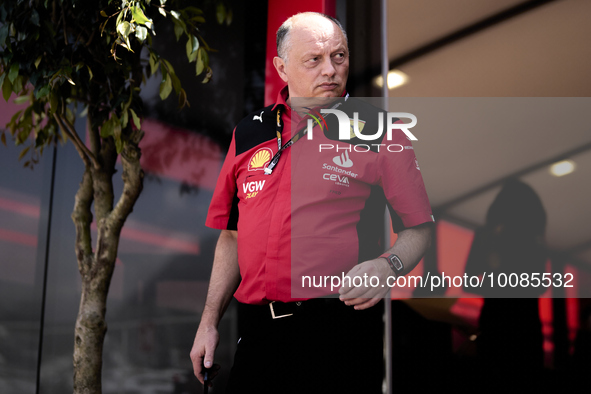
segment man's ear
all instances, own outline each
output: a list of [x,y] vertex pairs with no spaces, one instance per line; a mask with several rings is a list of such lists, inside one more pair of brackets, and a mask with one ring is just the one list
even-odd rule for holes
[[287,83],[288,79],[287,75],[285,71],[285,63],[283,59],[279,57],[275,56],[273,60],[273,63],[280,77],[283,81]]

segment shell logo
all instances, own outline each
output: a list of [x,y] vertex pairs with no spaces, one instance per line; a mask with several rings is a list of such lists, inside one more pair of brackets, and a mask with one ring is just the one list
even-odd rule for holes
[[264,170],[265,166],[269,163],[272,157],[273,151],[269,148],[261,148],[254,153],[249,162],[248,167],[248,171]]

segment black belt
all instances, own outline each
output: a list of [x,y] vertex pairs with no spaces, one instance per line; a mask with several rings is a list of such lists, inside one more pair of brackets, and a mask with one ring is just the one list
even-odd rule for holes
[[243,309],[252,317],[264,319],[276,319],[289,317],[301,313],[323,313],[328,310],[353,308],[347,306],[337,298],[319,298],[302,301],[292,302],[285,303],[283,302],[274,301],[268,304],[262,305],[258,305],[240,304]]

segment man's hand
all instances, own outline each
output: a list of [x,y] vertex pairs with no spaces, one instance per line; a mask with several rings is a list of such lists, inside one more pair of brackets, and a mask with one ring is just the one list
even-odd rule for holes
[[237,231],[222,230],[216,248],[207,297],[199,326],[190,355],[195,375],[201,383],[204,383],[204,367],[210,369],[209,380],[216,376],[220,366],[213,363],[215,350],[219,342],[219,334],[217,328],[223,314],[230,302],[232,296],[240,282],[240,275],[237,257]]
[[[390,290],[387,281],[389,276],[395,275],[385,258],[379,258],[358,264],[346,274],[353,279],[356,276],[368,279],[363,281],[363,286],[344,286],[339,290],[340,298],[347,305],[353,305],[356,310],[366,309],[378,303],[380,299],[387,295]],[[399,232],[396,242],[388,251],[389,253],[396,254],[402,261],[404,265],[403,275],[411,272],[421,259],[430,244],[433,227],[433,223],[429,222],[413,227],[407,228]],[[379,278],[379,282],[376,287],[371,284],[369,279],[373,276]],[[373,285],[376,285],[375,280]]]
[[192,361],[194,373],[195,375],[202,384],[204,383],[204,374],[203,367],[210,369],[209,380],[213,379],[216,375],[221,366],[213,363],[214,359],[214,354],[219,342],[219,333],[215,327],[204,327],[200,325],[199,329],[197,331],[192,349],[190,353],[190,357]]
[[[393,275],[393,272],[384,258],[379,258],[367,261],[357,265],[350,270],[346,275],[353,279],[354,277],[367,278],[361,286],[353,286],[353,282],[350,286],[342,286],[339,291],[340,295],[340,300],[344,301],[346,305],[354,306],[354,309],[359,310],[366,309],[376,304],[389,293],[390,289],[387,283],[388,276]],[[379,278],[379,283],[375,286],[370,285],[370,280],[371,276]],[[374,280],[373,284],[376,284]]]

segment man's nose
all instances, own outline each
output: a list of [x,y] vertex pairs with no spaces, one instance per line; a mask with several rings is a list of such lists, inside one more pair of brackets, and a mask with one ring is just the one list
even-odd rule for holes
[[336,74],[336,69],[334,64],[333,63],[332,58],[329,57],[323,62],[322,67],[322,75],[331,77]]

